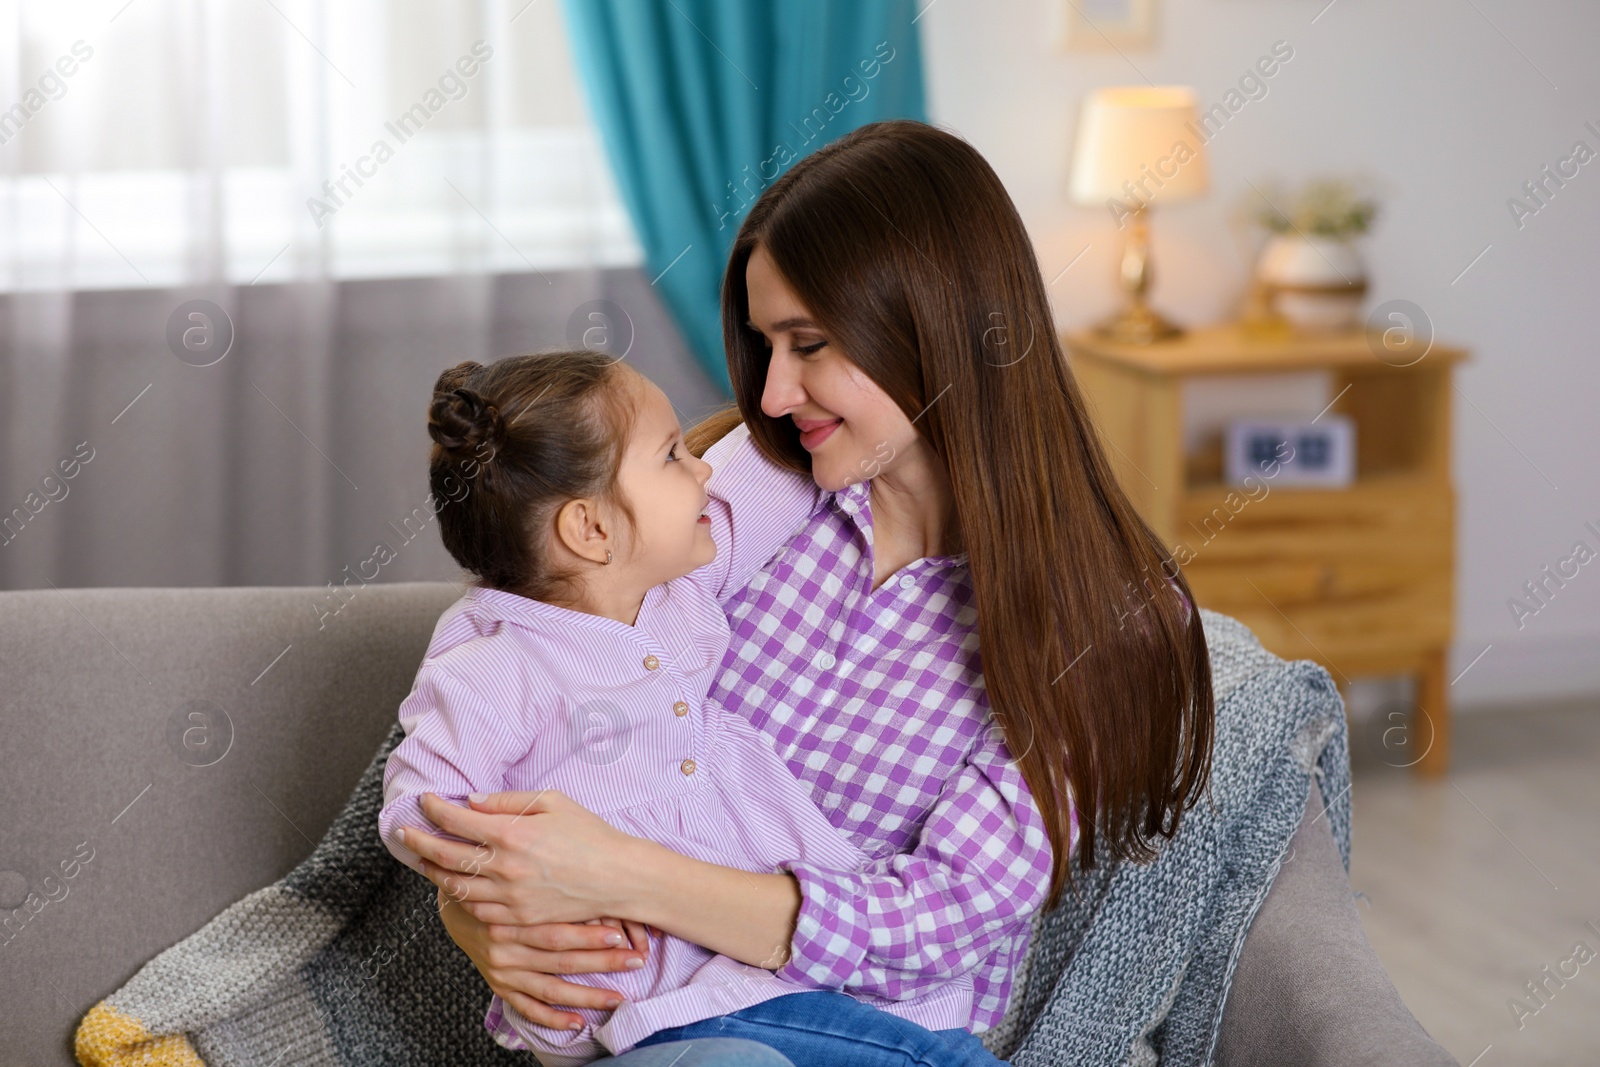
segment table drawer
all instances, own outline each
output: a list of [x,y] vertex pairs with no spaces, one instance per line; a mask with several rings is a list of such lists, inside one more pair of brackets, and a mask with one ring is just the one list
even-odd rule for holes
[[1311,657],[1318,651],[1332,658],[1350,650],[1388,647],[1434,647],[1448,643],[1452,626],[1453,585],[1449,559],[1360,559],[1292,560],[1235,562],[1202,557],[1183,569],[1199,605],[1239,618],[1253,629],[1269,649],[1282,656]]
[[1362,483],[1339,491],[1257,487],[1255,500],[1242,490],[1219,486],[1185,493],[1178,504],[1172,547],[1180,566],[1192,560],[1209,562],[1356,559],[1417,561],[1442,558],[1447,567],[1452,555],[1454,497],[1449,487],[1407,479]]

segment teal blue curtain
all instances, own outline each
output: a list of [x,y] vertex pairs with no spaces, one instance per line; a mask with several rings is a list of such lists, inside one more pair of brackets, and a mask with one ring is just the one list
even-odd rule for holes
[[917,5],[908,0],[563,0],[578,70],[627,208],[646,255],[646,270],[710,378],[730,394],[719,319],[720,282],[730,244],[749,207],[795,160],[863,124],[888,118],[926,119]]

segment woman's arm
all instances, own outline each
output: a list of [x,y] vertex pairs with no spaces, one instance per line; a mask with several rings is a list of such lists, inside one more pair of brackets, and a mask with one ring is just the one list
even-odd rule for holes
[[788,963],[791,943],[802,901],[797,879],[787,872],[757,873],[700,861],[653,842],[637,839],[639,843],[639,869],[646,874],[634,882],[633,889],[639,894],[620,912],[718,953],[757,967],[775,971]]
[[480,922],[441,889],[437,895],[441,919],[448,934],[469,958],[493,992],[534,1023],[557,1029],[582,1028],[583,1017],[552,1007],[556,1004],[605,1010],[616,1007],[623,997],[615,990],[566,982],[555,975],[614,972],[626,969],[631,958],[641,967],[648,952],[649,932],[642,924],[612,920],[602,924],[549,923],[526,927],[494,926]]
[[421,811],[442,831],[483,845],[467,844],[408,828],[405,844],[422,858],[422,872],[481,922],[509,926],[581,921],[605,915],[642,922],[748,964],[775,970],[785,964],[801,901],[798,883],[792,874],[749,872],[685,856],[661,844],[619,831],[557,791],[503,792],[469,800],[470,810],[424,794]]
[[1041,907],[1050,881],[1052,855],[1043,820],[998,728],[992,725],[959,774],[951,779],[911,851],[871,863],[864,872],[832,871],[795,863],[789,873],[750,873],[697,860],[616,830],[558,793],[499,793],[464,809],[425,797],[424,811],[442,830],[489,845],[472,846],[411,832],[408,843],[426,858],[424,874],[463,899],[463,906],[484,922],[513,925],[609,915],[644,922],[751,965],[775,969],[781,977],[816,988],[851,988],[892,999],[910,999],[972,969]]
[[911,851],[871,862],[864,872],[828,871],[800,863],[789,865],[799,879],[804,899],[793,940],[793,959],[778,971],[779,977],[818,988],[849,988],[900,1001],[920,995],[980,965],[1001,938],[1015,935],[1042,905],[1050,883],[1053,855],[1042,817],[998,729],[993,724],[960,773],[948,782]]

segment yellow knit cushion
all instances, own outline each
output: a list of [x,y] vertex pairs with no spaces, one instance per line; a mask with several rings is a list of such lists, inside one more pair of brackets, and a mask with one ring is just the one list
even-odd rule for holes
[[85,1016],[75,1034],[74,1047],[76,1058],[83,1067],[206,1067],[184,1034],[153,1035],[135,1018],[119,1011],[103,1001],[94,1006]]

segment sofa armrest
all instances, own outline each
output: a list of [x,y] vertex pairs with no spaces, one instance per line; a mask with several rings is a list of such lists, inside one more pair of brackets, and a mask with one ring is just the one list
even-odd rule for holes
[[1324,800],[1320,786],[1313,787],[1289,853],[1241,948],[1223,1015],[1215,1060],[1217,1067],[1459,1067],[1455,1059],[1431,1039],[1403,1003],[1363,931],[1343,865],[1323,814]]

